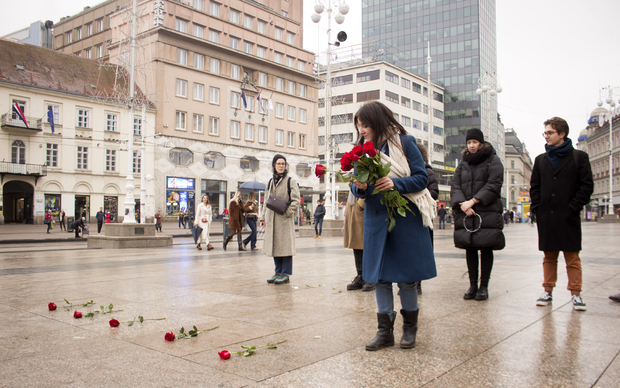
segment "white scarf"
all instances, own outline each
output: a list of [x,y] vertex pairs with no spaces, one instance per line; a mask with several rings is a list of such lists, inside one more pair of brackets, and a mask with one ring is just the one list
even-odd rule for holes
[[[394,178],[408,177],[412,174],[406,158],[402,150],[402,145],[400,136],[394,136],[399,146],[390,147],[390,152],[391,156],[388,156],[382,152],[379,153],[383,164],[390,162],[391,164],[391,170],[387,177]],[[428,189],[425,189],[416,193],[400,193],[405,197],[414,203],[418,208],[423,218],[423,226],[433,229],[433,221],[437,213],[436,206],[437,206],[436,202],[432,197]]]

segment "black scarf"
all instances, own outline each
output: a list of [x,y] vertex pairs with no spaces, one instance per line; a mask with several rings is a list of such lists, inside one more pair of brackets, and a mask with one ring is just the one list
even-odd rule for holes
[[281,179],[285,177],[287,175],[288,171],[286,168],[283,173],[280,174],[274,171],[273,176],[273,187],[275,187]]
[[545,143],[545,148],[549,159],[554,169],[555,170],[559,164],[560,160],[572,152],[574,148],[572,144],[572,139],[566,139],[566,141],[560,145],[555,147],[550,146]]
[[470,165],[475,165],[479,164],[488,159],[491,155],[495,154],[495,151],[491,144],[487,142],[485,142],[486,147],[483,148],[474,153],[466,152],[463,156],[462,160],[466,162]]

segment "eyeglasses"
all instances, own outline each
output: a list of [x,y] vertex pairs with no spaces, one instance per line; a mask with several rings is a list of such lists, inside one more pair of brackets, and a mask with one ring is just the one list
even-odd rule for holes
[[557,131],[544,131],[542,134],[543,137],[549,137],[555,133],[557,133]]
[[274,165],[279,166],[286,166],[286,163],[277,163]]

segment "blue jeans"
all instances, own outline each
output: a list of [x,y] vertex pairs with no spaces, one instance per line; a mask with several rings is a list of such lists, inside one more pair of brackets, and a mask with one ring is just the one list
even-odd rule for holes
[[320,236],[322,232],[323,217],[320,218],[315,218],[315,234]]
[[[444,229],[445,229],[445,217],[440,217],[439,220],[439,229]],[[443,228],[442,228],[442,224],[443,224]]]
[[[292,274],[292,256],[285,256],[283,257],[274,257],[275,269],[275,273],[278,274],[285,274],[291,276]],[[416,297],[417,299],[417,295],[416,293]]]
[[[389,314],[392,319],[394,319],[394,298],[392,286],[392,283],[380,280],[376,285],[375,291],[378,310],[379,313]],[[418,310],[418,296],[415,282],[410,283],[398,283],[400,294],[402,309],[406,311],[413,311]]]
[[243,241],[244,245],[247,245],[249,241],[250,243],[251,241],[251,247],[252,249],[256,247],[257,236],[257,232],[256,219],[254,218],[249,218],[248,216],[247,223],[247,224],[251,230],[251,234],[245,239]]

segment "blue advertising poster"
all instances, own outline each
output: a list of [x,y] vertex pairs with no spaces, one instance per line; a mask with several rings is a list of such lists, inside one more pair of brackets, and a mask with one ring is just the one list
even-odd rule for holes
[[175,177],[167,177],[167,188],[176,189],[186,189],[193,190],[194,188],[194,179]]

